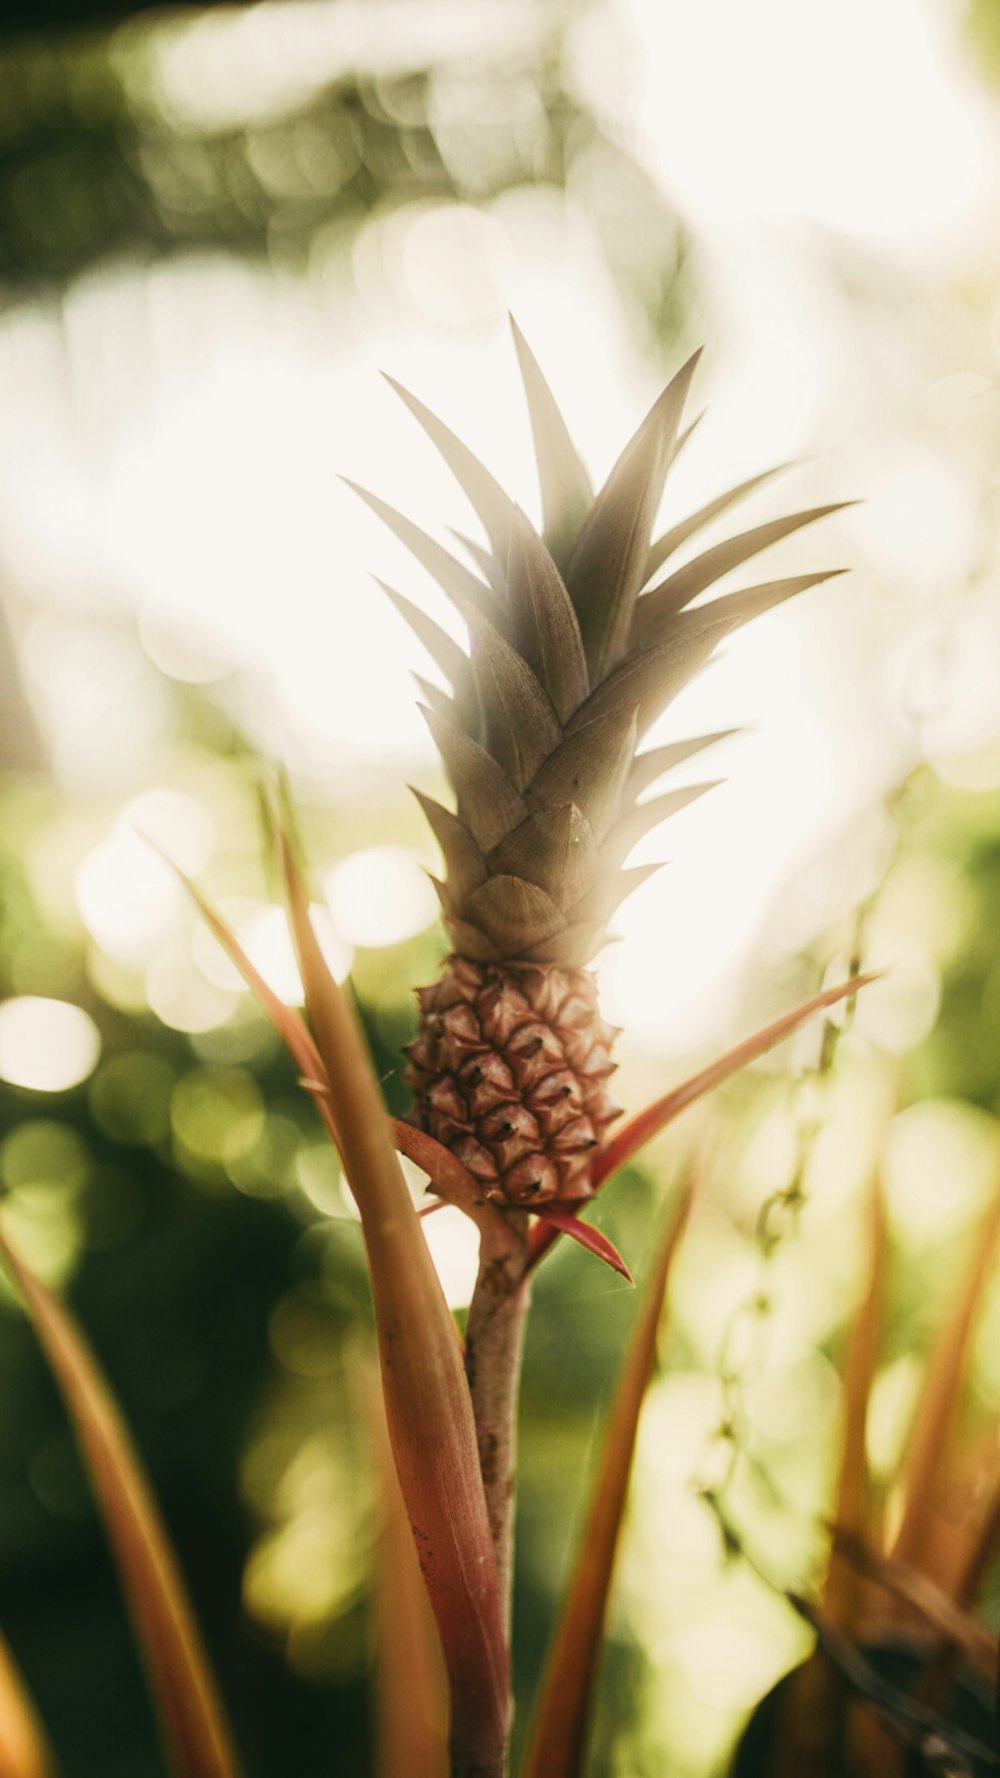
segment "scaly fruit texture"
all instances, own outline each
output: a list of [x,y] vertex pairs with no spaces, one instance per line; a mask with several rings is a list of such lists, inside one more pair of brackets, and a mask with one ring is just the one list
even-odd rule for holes
[[436,885],[453,948],[438,982],[419,991],[420,1027],[407,1055],[415,1121],[459,1158],[490,1197],[526,1207],[587,1197],[591,1159],[617,1111],[607,1089],[614,1032],[599,1016],[594,978],[585,966],[603,944],[610,915],[657,866],[622,868],[638,840],[712,785],[701,784],[642,799],[668,770],[720,737],[712,735],[636,753],[651,725],[731,630],[829,576],[820,572],[767,582],[696,605],[694,601],[724,575],[783,537],[836,509],[825,505],[760,525],[673,566],[673,556],[706,525],[777,472],[772,470],[734,487],[657,537],[652,534],[670,464],[694,427],[681,431],[682,411],[699,355],[691,357],[656,401],[596,496],[538,365],[516,327],[514,337],[531,420],[544,512],[542,535],[460,440],[415,397],[393,384],[445,459],[486,530],[488,550],[462,538],[470,568],[405,517],[363,489],[356,489],[437,580],[468,626],[468,653],[411,601],[381,583],[449,682],[452,695],[422,681],[427,720],[455,795],[455,812],[417,791],[445,861],[445,880]]

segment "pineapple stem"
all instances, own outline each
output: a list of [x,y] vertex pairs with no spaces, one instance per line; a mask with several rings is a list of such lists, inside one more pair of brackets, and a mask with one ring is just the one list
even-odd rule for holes
[[465,1362],[475,1419],[480,1464],[496,1561],[505,1635],[510,1642],[514,1507],[516,1463],[517,1408],[526,1317],[530,1301],[528,1276],[527,1214],[516,1212],[504,1216],[508,1238],[501,1247],[483,1238],[478,1275],[469,1310],[466,1334]]

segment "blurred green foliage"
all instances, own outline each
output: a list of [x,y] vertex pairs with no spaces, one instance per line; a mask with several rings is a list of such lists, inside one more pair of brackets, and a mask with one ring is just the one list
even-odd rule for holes
[[[313,53],[282,54],[284,34],[273,12],[251,8],[133,17],[110,28],[23,35],[0,44],[0,293],[9,301],[49,290],[109,260],[152,262],[164,256],[221,250],[266,260],[279,270],[307,270],[313,256],[345,250],[365,220],[417,199],[486,202],[501,192],[528,185],[578,189],[598,230],[623,304],[655,339],[669,316],[685,254],[683,230],[649,177],[576,91],[565,63],[565,33],[574,11],[564,0],[545,0],[498,35],[490,7],[476,4],[455,12],[454,48],[428,63],[401,29],[404,5],[372,6],[367,45],[386,65],[385,73],[367,70],[318,30]],[[170,63],[186,53],[193,67],[170,78]],[[337,7],[321,9],[334,25]]]

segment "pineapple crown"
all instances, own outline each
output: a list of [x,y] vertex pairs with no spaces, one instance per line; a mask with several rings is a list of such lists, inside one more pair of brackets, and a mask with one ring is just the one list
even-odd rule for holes
[[813,507],[741,532],[674,568],[672,556],[716,517],[778,473],[775,468],[738,484],[657,537],[653,530],[670,466],[698,422],[681,429],[683,409],[700,353],[693,354],[663,390],[595,495],[550,389],[517,326],[511,324],[529,411],[545,517],[541,534],[466,446],[417,398],[389,379],[443,457],[486,529],[488,550],[462,538],[472,569],[402,514],[368,491],[349,482],[437,581],[468,626],[468,653],[412,601],[380,582],[452,687],[450,696],[420,679],[426,702],[422,708],[455,794],[455,813],[416,791],[445,859],[446,881],[434,880],[456,954],[477,960],[585,965],[602,945],[611,913],[658,865],[622,869],[635,844],[652,828],[713,786],[707,782],[639,800],[666,772],[722,736],[703,736],[636,754],[651,725],[730,631],[830,576],[831,570],[772,580],[693,605],[708,587],[770,545],[839,508]]

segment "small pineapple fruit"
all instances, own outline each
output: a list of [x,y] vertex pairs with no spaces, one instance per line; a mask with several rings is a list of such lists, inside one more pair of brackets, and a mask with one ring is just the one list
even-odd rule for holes
[[605,940],[607,922],[620,902],[657,867],[622,868],[641,836],[711,786],[705,784],[639,800],[663,774],[719,736],[706,736],[636,754],[651,725],[727,634],[743,622],[829,576],[818,573],[771,581],[693,607],[692,602],[719,578],[777,540],[835,509],[823,506],[759,526],[660,573],[687,539],[776,471],[740,484],[651,542],[669,465],[685,440],[680,418],[698,355],[688,361],[657,400],[596,497],[539,367],[515,327],[515,341],[530,412],[544,508],[542,536],[465,446],[412,395],[398,391],[450,466],[486,529],[490,549],[466,543],[475,572],[377,497],[356,489],[439,582],[468,625],[468,654],[405,597],[385,588],[451,684],[452,696],[426,684],[425,714],[455,794],[455,813],[417,792],[444,857],[447,878],[436,885],[453,947],[440,981],[419,991],[420,1030],[407,1055],[414,1121],[455,1154],[491,1198],[525,1207],[585,1199],[593,1154],[618,1111],[608,1091],[614,1030],[600,1018],[594,979],[586,966]]

